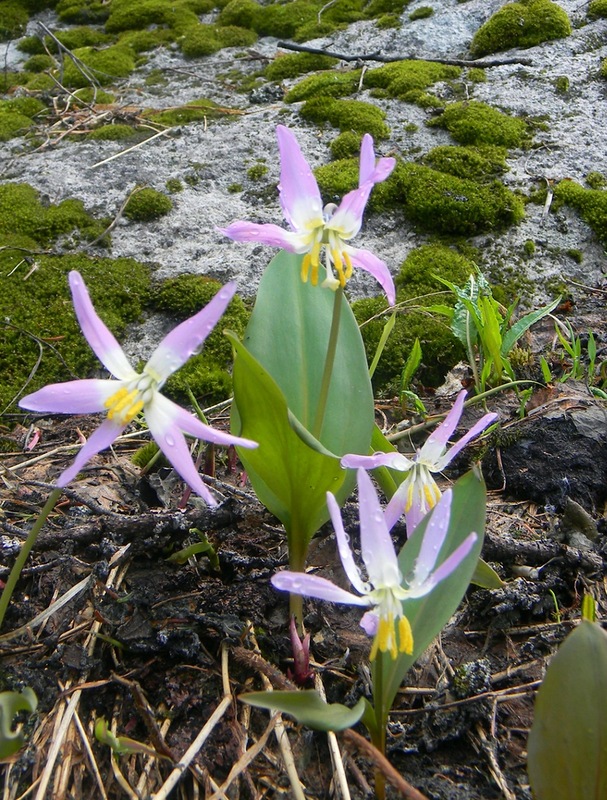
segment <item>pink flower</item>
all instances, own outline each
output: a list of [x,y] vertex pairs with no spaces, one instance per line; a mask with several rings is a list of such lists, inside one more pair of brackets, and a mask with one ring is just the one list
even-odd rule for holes
[[428,438],[419,451],[411,458],[396,452],[390,453],[378,452],[370,456],[351,454],[346,455],[340,460],[343,467],[372,469],[383,466],[408,473],[391,499],[386,509],[386,517],[390,528],[404,511],[409,536],[425,515],[439,500],[442,495],[431,473],[442,471],[469,442],[477,436],[497,418],[497,413],[487,413],[451,448],[447,449],[448,441],[458,425],[463,409],[466,394],[465,390],[460,392],[453,407],[444,420]]
[[367,473],[360,468],[357,473],[359,496],[361,551],[369,581],[364,581],[355,562],[343,524],[338,504],[333,495],[327,492],[327,501],[337,540],[339,554],[348,579],[358,594],[347,591],[319,576],[289,571],[278,572],[271,581],[275,588],[293,593],[333,602],[359,606],[369,609],[363,616],[360,623],[368,635],[376,636],[370,656],[375,657],[378,651],[390,653],[395,659],[399,651],[411,654],[414,648],[411,627],[403,611],[402,600],[422,597],[430,592],[456,569],[471,551],[478,536],[472,532],[437,568],[436,563],[448,532],[451,510],[451,490],[445,492],[428,524],[412,574],[403,578],[390,535],[391,526],[381,508],[377,494]]
[[324,247],[326,276],[322,284],[334,290],[345,285],[355,267],[365,270],[375,277],[385,291],[391,305],[395,304],[395,289],[391,275],[385,263],[367,250],[353,248],[347,242],[358,234],[362,224],[363,213],[373,186],[387,178],[395,167],[395,158],[381,158],[376,164],[372,137],[367,133],[362,140],[359,173],[359,186],[344,197],[340,205],[330,204],[323,206],[317,182],[292,132],[285,127],[278,125],[277,135],[281,159],[281,174],[279,186],[280,200],[284,215],[292,230],[288,231],[273,224],[259,224],[236,220],[221,232],[238,242],[256,242],[281,248],[304,256],[302,267],[302,280],[306,282],[310,274],[313,285],[317,285],[321,252]]
[[235,293],[236,286],[233,282],[221,288],[205,308],[173,329],[159,344],[140,374],[135,371],[115,338],[96,313],[81,275],[74,270],[68,275],[75,312],[84,336],[101,362],[116,379],[91,379],[52,384],[24,397],[19,403],[22,408],[38,412],[83,414],[106,411],[106,418],[81,448],[72,465],[60,475],[56,485],[65,487],[92,457],[112,444],[130,422],[142,411],[152,435],[166,457],[183,480],[210,505],[218,505],[201,479],[190,455],[184,433],[214,443],[224,445],[234,444],[250,448],[258,446],[255,442],[215,430],[161,394],[160,390],[170,375],[201,349],[204,341],[220,318]]

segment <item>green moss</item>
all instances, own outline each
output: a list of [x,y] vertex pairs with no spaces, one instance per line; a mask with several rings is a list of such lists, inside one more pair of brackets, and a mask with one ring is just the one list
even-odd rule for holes
[[575,263],[580,264],[583,262],[584,257],[582,251],[575,249],[568,249],[566,252],[567,254]]
[[565,37],[571,33],[571,25],[566,12],[551,0],[523,0],[503,6],[477,32],[473,38],[470,49],[473,56],[478,57],[513,48],[525,48],[534,46],[542,42]]
[[111,4],[111,12],[105,26],[107,31],[115,33],[130,30],[142,30],[153,25],[160,26],[165,25],[177,32],[184,32],[187,27],[198,24],[198,15],[210,12],[214,6],[213,0],[173,0],[170,4],[163,0],[113,0]]
[[0,141],[6,141],[17,136],[25,134],[33,123],[33,117],[40,113],[45,109],[45,105],[40,101],[31,97],[24,97],[11,100],[0,101]]
[[378,68],[366,71],[364,78],[364,86],[371,88],[380,88],[386,90],[387,96],[405,99],[406,94],[414,90],[424,90],[439,81],[454,79],[461,74],[461,69],[457,67],[419,60],[405,60],[388,64]]
[[181,125],[216,117],[221,116],[221,112],[217,104],[212,101],[204,98],[193,101],[186,105],[164,111],[156,111],[146,112],[144,116],[154,122],[170,126]]
[[434,148],[424,157],[424,163],[436,170],[454,175],[461,178],[470,178],[475,180],[482,181],[487,178],[494,178],[507,170],[506,160],[507,152],[505,148],[487,145],[479,147],[467,146],[462,147],[445,145]]
[[300,110],[300,114],[304,119],[318,123],[327,122],[343,131],[349,130],[364,133],[369,133],[376,139],[388,138],[389,129],[384,121],[385,113],[379,108],[366,102],[353,100],[340,100],[327,97],[321,97],[308,100]]
[[536,250],[536,246],[534,241],[530,239],[525,241],[523,248],[525,256],[529,258],[535,254]]
[[190,28],[180,41],[180,46],[184,55],[189,58],[195,58],[210,55],[220,50],[222,46],[216,35],[216,29],[214,25],[202,24],[198,24]]
[[124,210],[124,216],[132,221],[141,222],[151,221],[159,218],[169,213],[173,206],[172,200],[167,196],[151,188],[144,188],[132,195],[127,204]]
[[293,54],[280,55],[265,68],[264,75],[269,81],[278,81],[295,78],[300,75],[315,71],[328,70],[333,68],[339,63],[338,60],[327,56],[309,53],[291,53]]
[[595,171],[591,171],[586,176],[586,182],[590,188],[595,189],[602,189],[606,187],[607,183],[607,178],[602,173]]
[[487,77],[485,69],[472,67],[467,70],[466,76],[468,80],[474,83],[484,83],[487,81]]
[[247,170],[247,175],[250,180],[255,181],[260,181],[268,172],[268,167],[263,164],[259,163],[254,165]]
[[95,140],[112,141],[117,141],[127,139],[137,135],[136,129],[129,125],[116,123],[100,126],[88,133],[86,138]]
[[0,13],[0,41],[6,41],[17,38],[24,33],[29,17],[28,11],[19,2],[11,0],[6,0],[2,5]]
[[555,187],[553,206],[556,210],[559,203],[564,203],[576,209],[580,215],[593,230],[603,244],[607,246],[607,191],[599,189],[586,189],[574,181],[568,180],[563,180]]
[[231,0],[224,7],[219,14],[217,22],[221,25],[237,25],[251,29],[256,30],[256,23],[261,13],[261,6],[254,0]]
[[0,94],[5,94],[10,92],[14,88],[19,85],[24,85],[30,77],[28,73],[24,72],[17,72],[6,70],[7,71],[2,70],[0,73]]
[[441,115],[427,123],[431,126],[444,127],[450,132],[454,139],[462,144],[473,145],[491,144],[508,148],[515,147],[522,147],[529,139],[529,132],[527,124],[522,120],[501,112],[484,103],[477,101],[467,101],[449,104]]
[[38,54],[30,57],[23,65],[25,70],[36,73],[55,67],[55,61],[52,57],[45,54]]
[[398,187],[405,213],[411,220],[425,229],[451,234],[468,236],[517,223],[525,216],[523,202],[496,180],[489,184],[481,184],[475,181],[454,176],[424,166],[408,163],[398,165],[394,177],[394,182]]
[[607,58],[602,61],[600,71],[600,76],[604,78],[607,78]]
[[183,191],[183,186],[182,182],[178,179],[175,178],[171,178],[166,181],[165,185],[167,190],[171,193],[177,193]]
[[174,33],[169,28],[156,28],[152,29],[139,31],[129,31],[121,35],[119,39],[120,45],[130,48],[135,53],[141,53],[149,51],[161,46],[170,44],[174,41],[175,37]]
[[360,150],[362,135],[351,131],[345,131],[337,136],[330,144],[331,153],[333,160],[346,159],[353,157],[358,157]]
[[222,47],[249,47],[257,41],[258,37],[256,33],[245,28],[233,25],[231,26],[216,26],[217,35]]
[[423,6],[418,8],[409,14],[409,20],[413,21],[430,17],[434,14],[434,8],[427,6]]
[[150,279],[147,267],[131,259],[92,259],[82,255],[36,256],[36,269],[24,280],[25,274],[31,270],[28,264],[14,270],[23,258],[24,252],[7,249],[0,252],[0,315],[3,330],[0,339],[0,367],[3,377],[0,387],[0,412],[16,397],[35,390],[48,383],[89,376],[100,365],[82,335],[74,314],[67,282],[67,273],[74,268],[83,275],[98,313],[117,337],[124,332],[126,325],[138,319],[149,296]]
[[104,0],[59,0],[56,7],[56,11],[60,20],[63,22],[86,25],[102,23],[108,18],[110,11],[110,5]]
[[556,93],[563,95],[568,94],[570,86],[570,82],[568,76],[558,76],[555,80],[555,89]]
[[[220,323],[207,338],[201,355],[191,358],[185,366],[169,379],[164,390],[178,400],[186,400],[188,386],[197,397],[215,401],[229,397],[231,390],[231,379],[228,371],[232,358],[231,347],[222,330],[229,329],[235,331],[238,336],[243,335],[249,317],[249,313],[240,297],[234,297],[221,319]],[[196,313],[210,301],[221,287],[220,283],[204,276],[193,274],[184,274],[164,282],[155,296],[155,304],[159,310],[170,313],[180,321]]]
[[238,183],[233,183],[228,186],[227,190],[230,194],[234,194],[242,192],[244,188],[242,184]]
[[[439,385],[450,368],[464,357],[462,345],[451,333],[447,325],[417,308],[435,303],[453,304],[453,299],[445,291],[445,287],[433,276],[438,275],[459,284],[465,283],[469,275],[476,271],[475,264],[450,248],[440,245],[426,245],[412,251],[404,262],[396,279],[397,293],[397,302],[404,304],[382,355],[373,379],[375,389],[398,393],[402,369],[416,338],[421,341],[423,360],[419,374],[420,380],[426,385]],[[383,331],[386,319],[379,318],[362,325],[361,331],[369,360],[373,357]],[[385,299],[378,297],[353,303],[353,310],[358,321],[362,324],[381,312],[387,305]]]
[[[128,48],[116,45],[100,50],[89,47],[74,50],[74,55],[93,73],[97,81],[102,85],[106,85],[114,83],[116,79],[128,77],[135,68],[135,60],[133,51]],[[91,82],[89,78],[85,75],[81,71],[71,59],[66,59],[64,64],[63,81],[64,85],[77,88],[89,86]]]
[[72,96],[83,105],[88,105],[92,104],[103,105],[103,104],[110,105],[116,101],[116,96],[98,88],[88,87],[78,89],[73,92]]
[[592,0],[588,8],[588,14],[589,18],[594,19],[602,17],[607,17],[607,0]]
[[306,77],[292,88],[285,97],[285,101],[289,103],[318,98],[322,96],[337,98],[352,94],[359,85],[361,70],[349,71],[351,72],[337,71],[324,72]]
[[381,30],[393,28],[401,28],[401,22],[400,17],[394,14],[384,14],[378,18],[376,24],[377,28]]

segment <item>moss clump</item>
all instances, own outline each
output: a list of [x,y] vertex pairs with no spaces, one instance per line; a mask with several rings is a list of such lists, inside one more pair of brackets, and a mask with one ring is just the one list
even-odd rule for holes
[[466,75],[467,79],[474,83],[484,83],[487,81],[487,77],[485,69],[473,67],[468,69]]
[[210,12],[214,6],[213,0],[174,0],[170,3],[160,0],[113,0],[111,4],[111,11],[105,26],[108,32],[118,33],[129,30],[143,30],[153,25],[160,26],[165,25],[177,32],[182,32],[190,25],[198,25],[198,15]]
[[377,107],[363,101],[349,100],[340,100],[328,97],[321,97],[308,100],[300,110],[300,114],[304,119],[318,123],[327,122],[343,131],[349,130],[364,133],[369,133],[376,139],[388,138],[389,129],[384,121],[385,113]]
[[467,146],[451,146],[447,145],[437,147],[428,152],[424,158],[424,163],[434,169],[454,175],[461,178],[468,178],[480,181],[490,178],[494,178],[507,170],[506,160],[507,150],[500,147],[487,145],[479,147]]
[[527,258],[531,258],[535,254],[536,250],[536,245],[534,241],[530,239],[525,241],[523,248],[524,253]]
[[0,41],[6,41],[17,38],[24,33],[29,17],[28,12],[21,3],[11,0],[7,0],[2,6],[0,13]]
[[24,67],[25,70],[30,72],[37,73],[55,67],[55,61],[52,57],[45,54],[38,54],[32,56],[25,62]]
[[56,7],[56,11],[60,20],[68,23],[86,25],[103,23],[108,17],[110,13],[110,5],[104,0],[59,0]]
[[554,82],[556,94],[567,95],[570,87],[570,82],[568,76],[558,76]]
[[133,194],[129,200],[124,210],[124,216],[132,221],[141,222],[151,221],[159,218],[169,213],[173,206],[172,200],[166,195],[151,188],[144,188]]
[[607,178],[602,173],[595,171],[591,171],[586,176],[586,182],[590,188],[595,189],[602,189],[606,187],[607,183]]
[[392,14],[385,14],[378,18],[376,24],[378,29],[382,30],[386,29],[395,28],[400,28],[401,24],[400,17],[396,15]]
[[223,26],[203,24],[198,24],[189,28],[185,34],[180,40],[180,47],[185,56],[191,58],[209,55],[225,47],[246,47],[255,43],[258,37],[256,33],[247,29],[236,26]]
[[351,72],[337,71],[324,72],[306,77],[292,88],[285,97],[285,101],[289,103],[322,97],[330,97],[337,98],[351,95],[359,85],[361,70],[349,71]]
[[[75,49],[74,54],[94,75],[97,81],[102,85],[106,85],[114,83],[116,79],[128,77],[135,68],[135,59],[133,51],[129,48],[118,45],[114,45],[101,50],[90,47]],[[90,80],[76,65],[72,60],[67,59],[64,66],[63,81],[64,85],[77,88],[89,86]]]
[[201,99],[192,101],[187,105],[163,111],[146,112],[145,116],[154,122],[170,126],[181,125],[210,118],[215,118],[221,115],[219,108],[215,102],[202,97]]
[[[450,368],[464,357],[463,346],[452,334],[445,323],[418,309],[422,306],[437,303],[453,305],[454,300],[434,276],[438,275],[461,285],[476,271],[475,264],[450,248],[440,245],[426,245],[411,252],[402,266],[396,279],[397,293],[397,302],[404,304],[402,312],[398,316],[373,378],[375,390],[398,393],[400,386],[400,377],[407,357],[416,338],[420,339],[423,356],[419,376],[425,385],[439,385]],[[386,300],[379,297],[353,303],[353,310],[358,321],[362,324],[361,331],[369,360],[374,355],[385,325],[385,319],[374,319],[370,322],[363,324],[386,308]]]
[[560,204],[564,203],[576,209],[584,220],[593,230],[603,244],[607,246],[607,191],[599,189],[586,189],[574,181],[568,180],[563,180],[556,186],[554,194],[553,209],[557,210]]
[[415,10],[409,14],[409,20],[413,21],[430,17],[434,14],[434,8],[427,6],[422,6]]
[[[228,397],[231,391],[231,378],[228,371],[232,358],[231,346],[223,333],[224,328],[235,331],[238,336],[243,336],[250,315],[240,297],[234,297],[218,325],[207,338],[202,353],[190,359],[186,365],[168,380],[165,389],[167,393],[180,400],[187,399],[188,386],[198,398],[204,397],[213,401],[220,400]],[[221,287],[220,283],[204,276],[193,274],[184,274],[164,282],[155,296],[155,305],[161,311],[170,313],[180,321],[196,313],[210,301]]]
[[395,179],[400,192],[405,213],[411,220],[425,229],[451,234],[469,236],[483,231],[501,228],[518,223],[524,216],[523,202],[498,181],[487,184],[481,184],[475,181],[454,176],[427,167],[409,163],[400,165]]
[[268,173],[268,168],[265,164],[259,163],[254,165],[247,170],[247,175],[250,180],[254,181],[258,181],[262,180],[264,176]]
[[74,91],[72,95],[81,105],[102,104],[110,105],[114,103],[116,99],[114,95],[98,88],[94,88],[89,86]]
[[33,117],[41,112],[45,109],[45,105],[40,101],[31,97],[24,97],[5,101],[0,101],[0,141],[7,141],[12,138],[26,133],[33,123]]
[[603,17],[607,17],[607,0],[592,0],[589,6],[588,10],[588,14],[589,18],[594,19]]
[[601,65],[600,72],[601,77],[607,78],[607,58],[603,60]]
[[360,149],[362,138],[362,134],[351,131],[345,131],[337,136],[330,144],[331,154],[334,160],[347,159],[358,156]]
[[279,81],[294,78],[306,73],[315,71],[328,70],[334,67],[339,63],[338,60],[327,56],[309,53],[294,53],[279,56],[266,67],[264,71],[264,76],[271,81]]
[[436,126],[446,128],[457,142],[468,145],[496,145],[508,148],[521,147],[529,141],[529,131],[526,122],[522,120],[501,112],[484,103],[477,101],[450,103],[442,114],[427,123],[430,126]]
[[167,190],[172,193],[177,193],[183,191],[183,186],[182,182],[178,179],[174,178],[171,178],[166,181],[165,185]]
[[461,68],[457,67],[419,60],[406,60],[388,64],[366,72],[364,78],[364,83],[366,87],[385,90],[387,96],[407,100],[407,95],[414,90],[424,90],[437,82],[457,78],[461,73]]
[[473,38],[470,49],[472,55],[478,57],[516,47],[525,48],[534,46],[544,41],[562,38],[571,34],[571,25],[565,10],[550,0],[519,0],[521,1],[505,5],[497,12],[478,30]]
[[97,127],[88,134],[86,138],[95,140],[110,141],[117,141],[127,139],[137,135],[136,129],[126,124],[110,124]]
[[[118,337],[129,323],[138,320],[149,295],[150,280],[148,268],[132,259],[92,259],[82,255],[36,256],[37,269],[24,280],[24,267],[14,269],[23,258],[23,251],[5,250],[0,253],[0,318],[3,322],[0,340],[0,361],[3,377],[0,387],[0,411],[4,410],[15,399],[48,383],[87,377],[100,365],[83,337],[74,314],[66,275],[75,268],[83,275],[98,313]],[[33,371],[33,378],[28,383],[28,378]],[[40,346],[44,352],[40,360]]]

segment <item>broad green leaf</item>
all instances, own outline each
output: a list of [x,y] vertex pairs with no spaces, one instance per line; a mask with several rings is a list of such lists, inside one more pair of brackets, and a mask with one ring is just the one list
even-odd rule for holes
[[488,564],[483,559],[479,559],[473,574],[470,580],[471,583],[486,589],[498,589],[503,587],[504,583],[495,570]]
[[234,393],[238,404],[232,415],[232,431],[258,442],[260,447],[251,450],[238,447],[239,455],[259,499],[284,525],[287,532],[291,562],[302,567],[310,539],[328,517],[325,496],[327,491],[334,493],[343,501],[352,488],[354,481],[354,472],[342,469],[337,457],[324,455],[306,444],[294,430],[284,396],[274,380],[236,337],[228,332],[235,354],[233,374]]
[[287,713],[294,717],[298,723],[316,730],[325,731],[340,731],[351,727],[361,720],[366,710],[367,701],[362,697],[352,709],[339,703],[327,704],[315,690],[304,691],[279,691],[250,693],[238,696],[241,701],[257,707]]
[[[397,691],[409,668],[443,628],[457,608],[469,584],[479,559],[484,535],[486,510],[486,490],[480,474],[472,470],[454,484],[451,517],[447,536],[438,558],[438,564],[457,548],[471,532],[477,532],[478,539],[471,552],[458,568],[424,597],[403,601],[403,609],[411,625],[414,643],[412,655],[401,654],[394,660],[386,653],[379,653],[373,663],[374,686],[376,693],[381,683],[381,696],[373,697],[378,721],[387,715]],[[410,575],[418,554],[429,517],[426,517],[415,530],[398,555],[402,576]],[[378,671],[382,671],[382,680],[377,682]]]
[[568,636],[551,662],[536,699],[534,720],[528,741],[528,772],[534,796],[538,800],[605,800],[607,793],[607,636],[597,623],[583,619],[579,626]]
[[22,711],[33,713],[37,707],[37,698],[32,688],[26,687],[20,693],[15,691],[8,691],[0,693],[0,760],[8,758],[19,750],[23,745],[25,740],[22,733],[20,724],[13,730],[13,721],[16,714]]
[[558,298],[545,306],[522,317],[510,327],[503,337],[501,350],[502,355],[506,356],[525,332],[534,324],[554,310],[561,301],[560,295]]
[[[346,299],[329,289],[303,282],[300,277],[302,256],[280,251],[267,267],[260,283],[254,307],[243,341],[247,349],[274,380],[283,394],[289,409],[305,429],[312,430],[318,400],[336,297],[341,299],[338,344],[323,427],[318,438],[326,449],[338,456],[348,453],[368,453],[374,421],[374,403],[366,356],[358,324]],[[240,399],[235,391],[237,405]]]

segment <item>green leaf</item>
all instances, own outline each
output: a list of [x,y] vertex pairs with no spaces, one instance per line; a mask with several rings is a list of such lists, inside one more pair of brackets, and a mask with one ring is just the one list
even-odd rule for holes
[[505,584],[494,569],[482,559],[479,559],[472,576],[470,582],[480,587],[487,589],[497,589],[502,588]]
[[322,454],[305,443],[293,428],[284,395],[270,375],[235,337],[228,333],[235,355],[233,374],[234,393],[238,404],[232,415],[232,431],[258,442],[260,446],[253,450],[238,448],[239,455],[259,499],[284,524],[287,534],[291,561],[302,568],[309,541],[317,530],[328,518],[325,495],[329,490],[343,500],[351,491],[354,481],[354,473],[341,468],[338,458]]
[[13,730],[13,720],[16,714],[22,711],[33,713],[37,707],[37,698],[32,688],[26,687],[21,692],[9,691],[0,693],[0,760],[8,758],[19,750],[23,745],[25,740],[22,733],[20,724]]
[[[478,539],[471,552],[456,570],[423,598],[403,600],[403,609],[411,625],[414,645],[412,655],[401,654],[394,660],[386,653],[379,653],[373,663],[374,691],[378,691],[377,671],[382,671],[381,696],[374,696],[374,703],[377,717],[380,721],[388,712],[395,696],[409,668],[443,628],[457,608],[469,584],[478,562],[484,535],[486,511],[486,490],[480,475],[473,470],[454,483],[451,516],[448,532],[437,561],[438,565],[462,543],[471,532],[477,532]],[[404,576],[411,575],[429,518],[429,514],[415,530],[400,552],[399,561],[401,571]]]
[[422,351],[419,338],[416,338],[401,375],[401,390],[404,391],[408,390],[410,383],[422,360]]
[[373,359],[369,369],[369,377],[372,378],[376,369],[390,334],[394,328],[396,317],[396,311],[393,311],[385,324]]
[[557,307],[561,300],[560,295],[558,298],[545,306],[522,317],[515,323],[510,328],[503,336],[501,351],[502,355],[506,356],[520,338],[531,326],[544,317],[549,314]]
[[294,717],[299,723],[316,730],[325,731],[340,731],[351,727],[361,720],[365,713],[368,702],[362,697],[352,709],[339,703],[327,704],[316,691],[312,690],[305,691],[279,691],[250,693],[238,696],[241,701],[257,707],[287,713]]
[[[303,282],[300,277],[302,257],[282,250],[273,259],[267,268],[260,283],[254,309],[243,339],[244,345],[274,380],[283,394],[288,407],[305,429],[312,430],[320,390],[336,295],[332,290]],[[374,421],[374,402],[365,351],[358,324],[346,299],[341,296],[339,338],[323,427],[318,439],[325,448],[339,457],[347,453],[368,453]]]
[[598,624],[583,619],[581,624],[568,636],[551,662],[536,699],[534,720],[528,741],[528,772],[534,795],[538,800],[604,800],[607,796],[607,661],[607,636]]

